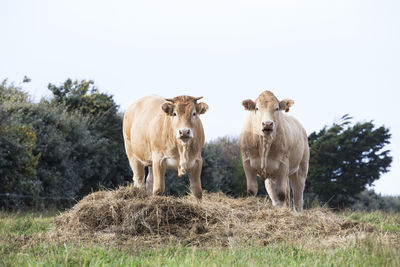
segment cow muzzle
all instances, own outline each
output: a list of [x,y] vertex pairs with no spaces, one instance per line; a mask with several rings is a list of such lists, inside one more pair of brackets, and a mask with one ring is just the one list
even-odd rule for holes
[[275,126],[273,121],[265,121],[263,122],[262,123],[262,132],[265,134],[263,135],[271,134],[273,131]]
[[191,139],[192,137],[193,139],[193,133],[191,129],[189,128],[182,128],[177,131],[177,139],[179,139],[185,142]]

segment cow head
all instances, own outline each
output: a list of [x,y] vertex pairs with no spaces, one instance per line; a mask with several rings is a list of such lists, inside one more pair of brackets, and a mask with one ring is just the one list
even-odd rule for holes
[[254,126],[259,127],[260,135],[269,136],[273,134],[279,122],[280,111],[285,110],[285,112],[288,112],[290,107],[294,104],[294,101],[290,99],[286,99],[279,101],[272,92],[268,91],[263,91],[258,97],[255,102],[249,99],[242,101],[242,105],[243,105],[245,109],[255,113],[254,114],[256,125]]
[[162,110],[169,116],[171,116],[172,120],[172,125],[173,129],[176,134],[176,138],[181,141],[186,142],[193,138],[195,134],[195,130],[200,122],[199,115],[205,113],[208,109],[208,105],[202,102],[197,104],[197,100],[201,99],[202,97],[178,96],[171,99],[165,99],[166,101],[162,106]]

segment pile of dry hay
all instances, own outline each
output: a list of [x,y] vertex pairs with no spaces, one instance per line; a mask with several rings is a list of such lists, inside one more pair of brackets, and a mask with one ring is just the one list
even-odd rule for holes
[[90,194],[79,202],[70,210],[61,214],[55,218],[54,227],[49,233],[49,238],[53,241],[63,242],[88,241],[106,245],[127,245],[133,248],[160,246],[175,244],[203,246],[230,246],[236,244],[259,244],[263,245],[280,242],[300,242],[302,246],[314,246],[316,242],[323,242],[323,246],[329,247],[352,243],[369,229],[364,225],[347,220],[323,208],[307,210],[301,213],[296,213],[284,208],[278,209],[271,206],[270,202],[263,198],[252,197],[236,199],[228,197],[221,193],[208,193],[204,194],[202,201],[198,202],[192,195],[181,198],[160,196],[149,196],[144,192],[130,185],[113,191],[101,191]]

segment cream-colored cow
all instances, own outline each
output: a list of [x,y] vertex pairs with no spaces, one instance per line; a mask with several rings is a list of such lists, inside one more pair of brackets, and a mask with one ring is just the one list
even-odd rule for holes
[[303,193],[308,170],[309,156],[308,138],[305,130],[299,122],[293,117],[282,113],[283,110],[288,112],[290,107],[294,104],[293,100],[286,99],[279,101],[271,91],[263,91],[255,101],[248,99],[243,101],[242,104],[249,113],[247,118],[243,126],[239,140],[239,145],[241,150],[244,170],[246,175],[248,195],[256,195],[258,190],[257,183],[257,175],[265,181],[265,186],[274,206],[283,206],[285,202],[289,197],[287,187],[289,178],[293,193],[295,211],[302,211],[303,207]]
[[179,177],[188,172],[190,183],[190,189],[198,200],[202,197],[201,180],[202,159],[201,154],[205,139],[203,127],[199,115],[204,113],[208,110],[208,105],[204,103],[196,103],[201,97],[196,98],[189,96],[178,96],[171,99],[167,99],[154,95],[143,98],[132,104],[127,110],[124,115],[123,126],[123,132],[126,152],[133,172],[134,185],[137,187],[145,187],[145,166],[149,166],[146,184],[147,190],[156,195],[163,194],[165,187],[165,182],[164,177],[166,169],[172,169],[177,171]]

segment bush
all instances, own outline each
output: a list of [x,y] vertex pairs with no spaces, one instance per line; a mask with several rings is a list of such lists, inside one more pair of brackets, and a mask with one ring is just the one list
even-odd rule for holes
[[[117,112],[117,107],[111,98],[97,92],[92,95],[80,95],[84,101],[95,104],[92,108],[83,109],[81,105],[76,108],[67,106],[68,102],[47,101],[43,100],[39,103],[30,102],[27,95],[19,88],[4,82],[0,85],[1,111],[1,138],[0,165],[2,188],[1,194],[12,193],[16,199],[20,198],[18,206],[34,203],[47,207],[51,206],[60,207],[69,206],[87,194],[101,187],[113,188],[131,179],[130,171],[123,144],[122,131],[122,117]],[[10,203],[11,195],[7,194],[7,206],[17,206],[15,201]],[[21,188],[30,187],[30,191],[23,191],[25,196],[21,200]],[[98,105],[100,99],[109,102]],[[30,186],[21,187],[22,182]],[[28,182],[35,181],[34,186]],[[3,200],[2,207],[6,205]],[[14,184],[13,188],[8,184]]]
[[379,210],[390,212],[400,212],[400,196],[383,196],[380,194],[376,194],[374,190],[366,190],[361,192],[354,201],[354,203],[351,207],[352,210],[370,211],[374,211]]
[[37,166],[40,155],[33,151],[36,141],[36,135],[31,125],[27,124],[19,123],[18,118],[10,115],[11,105],[18,105],[28,102],[28,96],[12,84],[9,86],[5,80],[0,85],[0,197],[0,206],[9,209],[16,207],[32,206],[36,205],[35,198],[28,198],[25,196],[31,196],[38,197],[41,187],[41,183],[37,178]]
[[38,197],[41,189],[41,182],[37,179],[36,172],[39,156],[34,154],[33,150],[36,140],[36,136],[31,127],[23,124],[21,125],[10,120],[1,106],[0,109],[0,194],[0,207],[7,209],[14,207],[33,206],[37,204],[34,199],[25,197],[30,196]]

